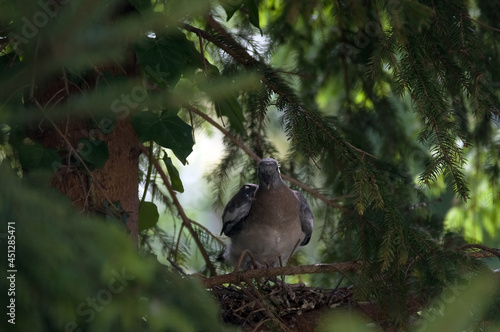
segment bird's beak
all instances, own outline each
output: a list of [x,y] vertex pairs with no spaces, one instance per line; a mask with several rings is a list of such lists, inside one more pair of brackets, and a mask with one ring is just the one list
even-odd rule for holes
[[267,189],[270,189],[271,185],[271,180],[272,180],[271,176],[265,173],[261,175],[261,181],[266,185]]

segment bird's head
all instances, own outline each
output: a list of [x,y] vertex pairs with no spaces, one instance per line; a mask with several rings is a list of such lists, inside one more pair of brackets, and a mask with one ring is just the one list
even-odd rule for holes
[[264,184],[269,190],[273,186],[282,183],[279,169],[279,165],[277,161],[273,159],[269,158],[265,158],[260,161],[258,168],[258,173],[260,184]]

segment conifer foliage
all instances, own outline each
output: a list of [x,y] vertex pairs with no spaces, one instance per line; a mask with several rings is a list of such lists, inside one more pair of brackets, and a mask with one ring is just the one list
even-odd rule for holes
[[[151,285],[158,281],[161,268],[144,263],[149,272],[137,276],[137,294],[127,291],[125,311],[134,300],[146,301],[144,314],[121,320],[108,312],[103,321],[85,322],[86,326],[135,328],[188,330],[205,328],[190,325],[189,312],[175,286],[194,297],[200,291],[171,273],[186,275],[191,257],[200,255],[206,267],[200,272],[210,278],[230,271],[215,262],[225,244],[200,220],[192,220],[176,196],[186,191],[176,165],[187,164],[196,142],[194,134],[206,129],[220,131],[224,137],[225,152],[217,168],[207,176],[214,193],[213,204],[219,210],[236,187],[256,180],[255,167],[260,158],[273,157],[280,160],[283,177],[292,187],[304,193],[313,206],[316,221],[313,254],[298,253],[290,264],[356,262],[355,271],[299,277],[316,287],[353,286],[353,301],[375,303],[381,315],[371,318],[383,328],[405,330],[424,318],[430,300],[451,284],[465,284],[489,268],[469,252],[464,240],[444,227],[444,213],[432,207],[441,195],[448,210],[452,198],[465,204],[476,197],[467,178],[468,157],[487,152],[487,162],[477,169],[488,175],[491,187],[498,188],[500,163],[499,119],[500,45],[500,1],[355,0],[309,1],[248,0],[190,1],[137,0],[74,1],[50,0],[37,2],[6,0],[0,2],[0,160],[3,172],[17,174],[23,182],[4,177],[20,188],[12,202],[18,204],[23,189],[35,196],[34,188],[53,187],[70,199],[74,208],[114,224],[145,253],[154,253],[169,262],[168,290],[172,297],[162,308],[170,311],[177,303],[181,316],[171,324],[153,314],[156,298]],[[61,328],[61,320],[78,318],[63,307],[44,313],[42,300],[28,307],[36,312],[39,329]],[[260,323],[292,329],[275,315],[270,302]],[[85,239],[94,237],[103,255],[118,255],[106,245],[106,237],[85,232]],[[159,202],[166,206],[174,225],[167,229],[159,225]],[[30,237],[22,252],[38,259],[33,244],[45,245],[45,239]],[[103,270],[107,266],[87,247],[89,269]],[[212,310],[199,309],[206,319],[206,330],[219,329]],[[498,313],[473,316],[478,322],[498,324]],[[26,270],[22,282],[30,280],[39,291],[43,280],[33,276],[36,272]],[[20,212],[0,203],[1,217],[17,218]],[[60,219],[54,226],[63,238],[70,233]],[[81,217],[75,230],[93,229]],[[53,254],[55,262],[65,260],[61,250]],[[50,225],[50,218],[43,217],[35,226]],[[128,253],[135,268],[141,264],[135,255]],[[273,133],[282,132],[287,143],[280,142]],[[30,200],[29,205],[42,210],[44,205]],[[66,289],[54,287],[51,298]],[[67,211],[56,218],[71,218]],[[28,230],[30,220],[22,218]],[[93,292],[96,285],[85,286]]]

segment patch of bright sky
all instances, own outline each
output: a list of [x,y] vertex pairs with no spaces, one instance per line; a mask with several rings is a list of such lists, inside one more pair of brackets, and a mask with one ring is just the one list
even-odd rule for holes
[[[214,130],[210,134],[203,130],[195,130],[195,143],[193,147],[193,151],[187,158],[188,164],[183,165],[175,158],[170,150],[166,150],[177,170],[182,181],[184,189],[184,193],[177,193],[177,197],[188,217],[204,226],[215,235],[219,235],[222,225],[221,217],[222,213],[222,209],[214,209],[212,205],[214,198],[210,191],[210,187],[205,177],[221,160],[223,153],[222,133]],[[189,250],[191,254],[186,268],[188,273],[195,273],[200,271],[204,267],[204,262],[195,244],[191,240]],[[157,225],[171,235],[174,230],[174,226],[170,212],[166,212],[165,207],[158,202],[155,202],[158,206],[160,217]],[[157,242],[153,244],[159,260],[162,264],[169,265],[169,263],[161,252],[161,244]],[[151,199],[150,194],[147,194],[146,201]],[[175,230],[177,237],[178,226]],[[144,188],[140,188],[141,193]],[[174,214],[178,213],[174,210]],[[179,221],[176,225],[180,225]]]
[[218,131],[213,131],[210,135],[206,132],[198,129],[195,133],[195,143],[193,147],[193,151],[187,158],[189,164],[183,165],[176,160],[175,165],[179,172],[184,188],[184,193],[179,193],[178,198],[189,217],[204,225],[215,234],[219,234],[222,225],[220,218],[222,211],[214,211],[211,207],[214,199],[206,179],[205,175],[212,171],[222,158],[224,148],[222,141],[222,134]]

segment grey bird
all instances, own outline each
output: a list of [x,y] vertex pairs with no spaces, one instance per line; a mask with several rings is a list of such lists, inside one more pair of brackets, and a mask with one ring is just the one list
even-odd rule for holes
[[[245,250],[249,251],[257,264],[272,267],[286,264],[298,246],[303,246],[309,243],[313,229],[313,214],[305,198],[300,192],[291,190],[281,179],[278,161],[266,157],[259,162],[258,169],[259,185],[251,184],[244,185],[231,199],[226,206],[222,215],[223,227],[221,232],[230,237],[231,242],[228,246],[223,256],[224,260],[237,267],[240,258]],[[244,255],[241,267],[250,269],[252,262],[249,255]]]

